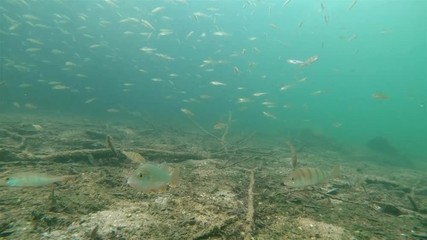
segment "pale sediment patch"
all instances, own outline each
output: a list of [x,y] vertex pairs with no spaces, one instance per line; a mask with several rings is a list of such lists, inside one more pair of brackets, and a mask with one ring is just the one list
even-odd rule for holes
[[319,222],[309,218],[298,218],[299,228],[314,238],[328,239],[331,240],[352,239],[352,238],[351,234],[347,232],[344,228],[334,225],[323,222]]

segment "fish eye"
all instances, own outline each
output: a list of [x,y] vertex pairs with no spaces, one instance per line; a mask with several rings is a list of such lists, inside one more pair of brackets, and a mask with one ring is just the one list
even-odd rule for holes
[[141,179],[143,176],[143,174],[141,173],[138,175]]

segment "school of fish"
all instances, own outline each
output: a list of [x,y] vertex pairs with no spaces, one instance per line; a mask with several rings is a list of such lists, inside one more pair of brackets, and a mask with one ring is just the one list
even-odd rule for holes
[[[5,0],[0,3],[0,35],[4,47],[20,41],[21,47],[11,51],[3,51],[0,60],[4,79],[0,79],[0,89],[9,89],[26,95],[25,100],[17,98],[5,104],[23,111],[35,111],[45,108],[45,103],[37,97],[41,90],[52,90],[52,96],[80,96],[82,109],[99,109],[101,103],[109,101],[111,105],[103,105],[104,112],[112,114],[136,113],[141,109],[124,110],[119,105],[111,104],[110,96],[96,86],[103,82],[114,82],[114,89],[130,96],[136,96],[154,89],[162,89],[162,94],[155,97],[157,101],[179,103],[176,109],[177,114],[181,111],[188,116],[194,116],[199,104],[207,108],[216,101],[227,101],[240,111],[252,111],[262,118],[274,120],[281,119],[288,109],[305,107],[309,103],[303,102],[290,104],[288,96],[294,90],[308,99],[325,95],[324,89],[310,90],[310,81],[318,81],[305,70],[314,67],[323,60],[317,51],[323,51],[325,42],[319,42],[319,49],[309,53],[286,53],[277,56],[276,64],[280,67],[272,72],[269,62],[262,61],[271,48],[286,52],[293,52],[282,46],[282,23],[266,20],[253,21],[253,25],[241,26],[245,31],[245,35],[237,34],[235,29],[222,22],[225,15],[219,1],[211,1],[204,6],[185,0],[158,1],[133,5],[114,0],[88,2],[88,6],[72,14],[64,9],[71,2],[63,0],[53,1],[49,7],[53,11],[47,16],[41,11],[31,11],[30,7],[36,2],[25,0]],[[268,14],[290,11],[299,2],[290,0],[279,3],[264,1],[244,0],[239,11],[247,12],[268,10]],[[326,3],[309,5],[313,14],[326,30],[331,23],[331,14]],[[119,61],[125,67],[129,78],[118,75],[115,67]],[[310,24],[303,19],[294,23],[295,30],[302,31]],[[357,11],[357,0],[348,0],[346,11]],[[102,80],[92,71],[94,67],[105,73]],[[225,50],[224,44],[231,41],[241,43]],[[357,41],[357,33],[351,33],[347,41]],[[270,77],[282,73],[294,72],[278,79]],[[373,99],[386,99],[385,94],[374,94]],[[199,92],[187,88],[197,84]],[[247,82],[260,81],[256,88]],[[203,50],[210,43],[212,51]],[[21,76],[17,81],[7,76]],[[192,12],[184,11],[188,6],[192,6]],[[262,26],[266,26],[263,31],[254,31]],[[94,9],[96,16],[88,9]],[[17,12],[10,9],[22,9]]]

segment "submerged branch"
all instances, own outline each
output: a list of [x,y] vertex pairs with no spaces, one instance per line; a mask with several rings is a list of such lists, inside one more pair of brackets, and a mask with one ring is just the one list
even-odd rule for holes
[[248,195],[247,206],[246,222],[245,231],[245,240],[249,240],[252,239],[252,234],[254,222],[253,218],[254,214],[253,198],[254,192],[253,194],[253,189],[255,181],[255,177],[254,176],[256,168],[253,169],[248,171],[250,172],[249,179]]
[[[108,148],[104,148],[100,149],[84,149],[64,151],[57,152],[46,155],[32,155],[23,157],[19,157],[19,155],[13,155],[14,161],[45,161],[66,162],[70,162],[89,161],[88,156],[92,156],[94,159],[117,158],[118,156]],[[201,154],[189,152],[171,151],[158,149],[142,148],[134,149],[134,151],[141,154],[149,159],[157,159],[168,160],[168,162],[179,162],[191,159],[203,159],[208,156]]]

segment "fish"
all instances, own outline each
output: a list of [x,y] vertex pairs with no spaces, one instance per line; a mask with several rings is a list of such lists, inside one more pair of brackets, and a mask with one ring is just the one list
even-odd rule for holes
[[238,101],[238,103],[246,103],[250,102],[250,99],[246,98],[239,98]]
[[32,84],[26,83],[22,83],[24,84],[20,84],[19,87],[22,88],[27,88],[32,87]]
[[280,88],[280,91],[286,91],[294,85],[286,84],[284,85]]
[[33,104],[29,103],[26,103],[24,106],[28,109],[35,110],[33,109],[37,109],[37,106]]
[[155,29],[153,25],[149,22],[147,20],[141,19],[141,24],[142,22],[143,26],[152,30],[155,31]]
[[286,0],[282,5],[282,7],[284,7],[288,4],[290,4],[288,3],[292,0]]
[[313,92],[312,91],[311,95],[316,96],[317,95],[319,95],[324,92],[320,90],[318,90]]
[[277,119],[278,118],[274,115],[268,112],[263,111],[263,113],[262,111],[263,115],[269,118],[273,119]]
[[69,87],[61,84],[59,85],[55,85],[51,88],[54,90],[64,90],[69,89]]
[[88,76],[84,74],[79,74],[81,73],[75,75],[78,77],[81,78],[87,78]]
[[307,77],[304,77],[300,79],[299,78],[298,82],[305,82],[307,79]]
[[88,47],[92,49],[101,47],[104,45],[98,44],[93,44]]
[[173,31],[169,29],[160,29],[160,33],[159,31],[158,36],[165,36],[173,34]]
[[273,102],[269,101],[265,101],[261,103],[262,105],[269,106],[273,106],[276,104]]
[[19,103],[17,102],[13,102],[12,105],[17,108],[20,108],[21,107]]
[[14,175],[6,178],[5,181],[4,185],[8,186],[9,187],[40,187],[45,186],[68,179],[75,176],[53,176],[41,173],[18,173]]
[[57,49],[52,49],[51,52],[53,54],[64,54],[65,52],[61,50]]
[[157,50],[157,48],[141,47],[143,48],[138,49],[140,50],[147,53],[151,53]]
[[217,81],[211,81],[210,83],[215,86],[224,86],[227,84]]
[[296,170],[291,174],[290,178],[289,185],[296,188],[316,185],[318,184],[325,183],[334,178],[338,177],[340,173],[340,165],[336,165],[333,170],[329,172],[316,168],[310,168],[308,167],[304,168],[300,168]]
[[190,31],[186,36],[186,39],[190,38],[194,33],[194,31]]
[[30,38],[28,38],[25,40],[31,43],[39,45],[43,45],[44,43],[41,41],[36,39]]
[[228,33],[223,31],[216,31],[212,33],[214,36],[229,36],[232,35]]
[[188,116],[194,116],[194,113],[189,110],[185,108],[182,108],[180,109],[181,111],[182,112]]
[[300,64],[304,64],[304,61],[293,59],[289,59],[286,61],[290,64],[299,65]]
[[91,103],[96,100],[96,97],[88,99],[83,103],[87,104]]
[[119,151],[124,155],[125,155],[127,159],[131,160],[133,162],[138,163],[142,163],[146,162],[145,158],[140,154],[137,152],[130,151],[126,151],[122,150],[123,151]]
[[56,85],[63,84],[61,82],[57,81],[51,81],[47,83],[49,84],[47,85]]
[[40,19],[40,18],[33,15],[28,14],[24,14],[23,16],[22,14],[23,18],[30,20],[34,20],[39,21]]
[[37,131],[42,131],[43,129],[44,128],[40,125],[36,124],[32,124],[33,128]]
[[154,55],[166,60],[174,60],[174,58],[165,54],[159,53],[155,53]]
[[197,22],[199,22],[199,18],[202,17],[206,18],[209,17],[208,15],[202,12],[194,12],[192,15],[193,19]]
[[110,113],[117,113],[121,111],[115,108],[110,108],[105,110]]
[[353,1],[349,7],[348,10],[349,11],[355,6],[358,0],[353,0]]
[[152,10],[151,12],[153,13],[157,13],[162,11],[166,8],[162,6],[161,7],[157,7]]
[[70,61],[66,61],[65,64],[65,66],[71,67],[75,67],[78,66],[74,63]]
[[224,129],[228,127],[228,124],[227,123],[219,122],[215,124],[213,128],[216,130],[220,130]]
[[41,50],[41,48],[28,48],[24,51],[31,53],[37,52]]
[[389,96],[381,92],[376,92],[372,94],[372,98],[375,99],[380,100],[384,100],[389,99]]
[[315,62],[319,59],[319,56],[317,55],[309,57],[306,61],[304,61],[301,65],[301,67],[305,67]]
[[233,67],[233,71],[235,74],[239,74],[240,73],[240,69],[236,66]]
[[126,18],[119,21],[121,23],[139,23],[139,20],[138,19],[129,17],[130,18]]
[[149,192],[155,192],[159,191],[164,190],[169,186],[176,185],[178,178],[178,171],[170,168],[163,164],[147,163],[142,163],[137,169],[133,171],[127,179],[127,184],[133,188],[140,191]]
[[328,15],[324,15],[324,21],[327,25],[329,22],[329,16]]
[[262,96],[268,94],[265,92],[257,92],[252,95],[256,97]]

